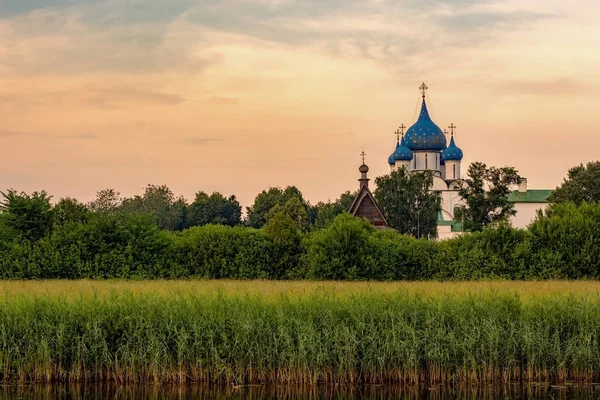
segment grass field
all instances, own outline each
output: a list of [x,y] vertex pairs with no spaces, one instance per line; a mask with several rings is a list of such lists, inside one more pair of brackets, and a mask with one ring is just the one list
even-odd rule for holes
[[390,294],[407,293],[423,296],[481,294],[491,293],[502,294],[513,293],[524,299],[531,297],[569,295],[600,298],[600,281],[505,281],[471,282],[367,282],[293,281],[246,281],[224,280],[180,280],[176,281],[164,280],[139,281],[123,280],[96,281],[90,280],[48,280],[46,281],[0,281],[0,297],[20,295],[50,297],[62,297],[69,298],[94,295],[101,296],[120,293],[170,295],[212,295],[216,294],[257,295],[267,299],[276,299],[283,295],[293,298],[299,298],[309,295],[322,294],[332,296],[352,296],[357,294],[372,293]]
[[234,384],[263,383],[347,383],[426,382],[430,383],[538,381],[553,382],[578,381],[597,382],[600,377],[600,284],[593,282],[352,283],[237,281],[57,281],[9,282],[0,282],[0,380],[9,382],[103,381],[110,382],[206,382]]

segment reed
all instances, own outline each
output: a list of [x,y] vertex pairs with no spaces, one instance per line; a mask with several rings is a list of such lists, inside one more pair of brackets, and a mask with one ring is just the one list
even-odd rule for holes
[[456,383],[597,381],[600,377],[600,296],[594,290],[566,293],[544,290],[526,295],[511,290],[447,290],[436,292],[425,290],[379,290],[377,285],[365,286],[360,290],[337,291],[314,288],[299,292],[248,290],[120,290],[98,292],[89,290],[66,294],[7,289],[13,283],[3,283],[0,310],[0,380],[7,382],[199,382],[232,384],[275,383],[313,384],[318,383]]

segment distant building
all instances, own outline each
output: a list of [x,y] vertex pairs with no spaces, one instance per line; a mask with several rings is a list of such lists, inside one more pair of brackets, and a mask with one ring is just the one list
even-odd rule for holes
[[359,180],[359,191],[350,208],[349,213],[358,217],[365,218],[373,225],[377,228],[382,229],[387,228],[387,223],[383,214],[369,188],[369,179],[367,176],[369,169],[364,160],[365,153],[363,151],[363,162],[359,169],[361,176]]
[[[458,191],[461,186],[469,184],[462,178],[461,167],[461,162],[463,158],[463,152],[457,145],[454,137],[456,126],[452,123],[449,127],[450,140],[447,139],[448,132],[441,129],[432,120],[427,109],[426,98],[427,87],[424,82],[420,88],[422,96],[422,103],[418,120],[404,133],[404,124],[396,131],[397,143],[393,152],[387,160],[392,172],[403,167],[409,172],[433,171],[434,179],[431,190],[440,192],[442,197],[442,208],[439,216],[437,233],[439,239],[450,238],[463,233],[463,225],[461,221],[454,221],[455,211],[463,207],[465,203]],[[510,218],[513,226],[521,228],[526,227],[536,215],[538,210],[543,210],[547,207],[550,190],[528,190],[525,178],[516,190],[509,195],[509,200],[515,204],[516,216]]]

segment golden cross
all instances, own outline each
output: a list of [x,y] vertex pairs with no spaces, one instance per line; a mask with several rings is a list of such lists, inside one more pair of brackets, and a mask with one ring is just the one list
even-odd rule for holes
[[427,85],[423,82],[421,86],[419,88],[422,94],[422,98],[425,99],[426,93],[426,92],[428,89]]
[[401,124],[399,128],[400,128],[401,132],[402,137],[404,134],[404,129],[407,127],[403,124]]
[[454,134],[454,130],[456,127],[452,122],[451,125],[449,127],[451,131],[451,135],[453,136]]
[[398,129],[393,133],[395,133],[397,140],[399,143],[400,133],[400,129]]
[[365,154],[364,149],[361,153],[362,158],[362,162],[363,164],[365,163],[365,159],[366,153]]

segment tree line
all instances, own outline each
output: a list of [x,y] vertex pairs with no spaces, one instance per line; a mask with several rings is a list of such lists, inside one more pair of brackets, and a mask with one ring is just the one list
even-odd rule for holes
[[[503,278],[507,279],[600,278],[600,162],[572,168],[563,184],[552,193],[553,205],[525,230],[511,228],[506,217],[515,211],[504,203],[507,193],[500,185],[519,180],[516,171],[474,163],[468,171],[483,171],[481,184],[472,185],[464,195],[468,205],[465,209],[474,232],[454,239],[437,242],[415,238],[414,210],[419,206],[424,233],[437,219],[440,195],[427,191],[431,176],[398,172],[379,178],[375,194],[391,223],[400,228],[379,232],[366,222],[345,213],[354,196],[348,191],[333,202],[310,205],[296,187],[271,188],[260,193],[242,221],[241,207],[234,196],[199,192],[190,204],[164,186],[148,186],[141,195],[123,199],[115,190],[103,190],[89,205],[67,198],[53,204],[47,192],[21,193],[11,190],[2,193],[0,207],[0,277],[15,279],[58,278],[183,278],[190,277],[246,279],[359,279],[390,280]],[[489,210],[478,214],[478,208]]]

